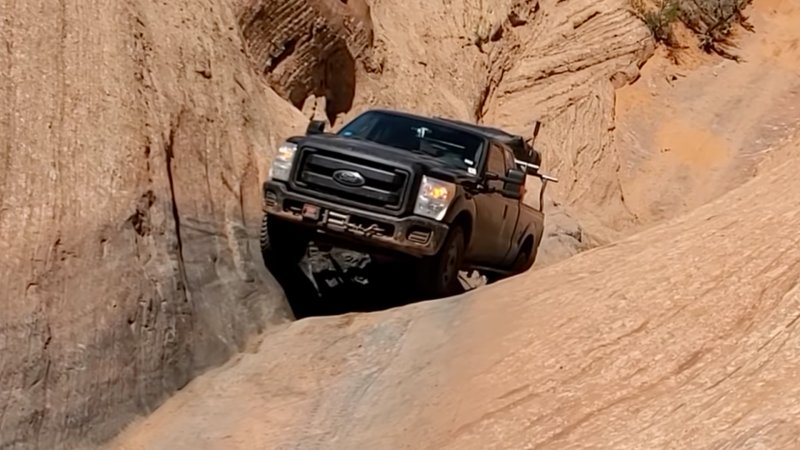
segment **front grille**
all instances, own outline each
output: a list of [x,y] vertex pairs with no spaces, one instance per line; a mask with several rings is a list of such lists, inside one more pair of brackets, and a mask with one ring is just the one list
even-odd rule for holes
[[[410,174],[403,169],[344,154],[332,153],[316,149],[304,148],[299,158],[295,181],[299,186],[324,197],[357,205],[366,205],[378,208],[384,208],[396,210],[401,208]],[[333,174],[339,171],[351,171],[358,172],[363,178],[363,185],[359,186],[344,185],[335,179]]]

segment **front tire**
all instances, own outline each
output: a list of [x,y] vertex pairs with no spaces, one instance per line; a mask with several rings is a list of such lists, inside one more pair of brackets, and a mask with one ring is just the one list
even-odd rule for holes
[[260,243],[262,255],[265,264],[268,269],[274,270],[283,266],[296,266],[305,255],[310,241],[307,236],[295,227],[292,227],[291,223],[272,217],[265,213],[262,219],[262,223],[260,237]]
[[454,226],[448,235],[439,252],[435,255],[424,259],[418,267],[418,280],[424,295],[436,298],[451,296],[457,294],[463,289],[459,280],[459,274],[463,261],[466,243],[464,229],[459,226]]

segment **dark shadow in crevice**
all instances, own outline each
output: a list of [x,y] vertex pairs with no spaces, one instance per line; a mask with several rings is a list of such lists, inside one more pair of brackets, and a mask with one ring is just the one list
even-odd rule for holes
[[333,52],[325,61],[323,88],[323,93],[326,98],[326,114],[330,123],[334,124],[338,115],[349,112],[353,105],[355,97],[356,85],[356,61],[346,47],[342,46]]
[[283,288],[296,319],[300,319],[313,316],[327,316],[358,312],[374,312],[406,305],[429,299],[418,296],[407,270],[408,265],[397,262],[376,260],[368,255],[342,249],[334,248],[329,251],[321,251],[312,244],[306,257],[298,266],[285,266],[269,269]]
[[356,93],[356,61],[346,46],[344,41],[340,41],[327,53],[321,58],[319,63],[310,68],[304,68],[305,72],[294,77],[292,82],[287,86],[288,92],[288,99],[297,109],[302,109],[308,97],[312,95],[317,98],[325,98],[325,115],[331,125],[335,124],[339,115],[348,113],[352,109]]
[[277,53],[267,61],[267,65],[264,70],[265,73],[270,73],[288,58],[296,51],[297,42],[297,38],[293,37],[282,44]]

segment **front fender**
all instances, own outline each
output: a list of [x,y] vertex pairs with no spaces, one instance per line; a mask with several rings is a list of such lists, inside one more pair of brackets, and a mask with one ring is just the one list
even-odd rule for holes
[[[466,196],[462,191],[456,198],[450,207],[443,221],[448,224],[452,224],[459,218],[464,215],[466,215],[471,228],[474,229],[474,222],[476,215],[476,206],[474,201]],[[472,232],[466,244],[468,249],[470,247],[471,241],[474,234]]]

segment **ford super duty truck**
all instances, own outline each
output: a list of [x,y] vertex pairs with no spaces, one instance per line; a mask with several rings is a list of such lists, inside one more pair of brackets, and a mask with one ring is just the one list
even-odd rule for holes
[[[261,235],[262,254],[268,268],[297,264],[304,255],[310,241],[380,255],[406,259],[411,265],[420,294],[435,297],[451,295],[459,288],[458,273],[462,270],[478,270],[494,280],[527,271],[533,265],[543,235],[544,219],[541,202],[546,183],[557,179],[539,173],[540,154],[519,137],[500,130],[448,119],[424,117],[398,111],[371,109],[359,115],[335,133],[326,133],[322,122],[311,121],[305,135],[290,138],[279,147],[263,187],[264,213]],[[542,179],[538,210],[523,202],[528,174]]]

